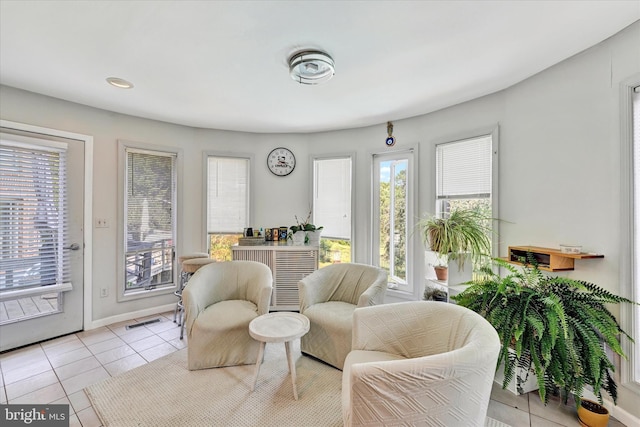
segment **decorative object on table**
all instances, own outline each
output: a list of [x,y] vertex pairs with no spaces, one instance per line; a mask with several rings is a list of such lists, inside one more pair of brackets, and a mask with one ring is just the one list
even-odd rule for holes
[[427,248],[436,253],[439,263],[434,267],[448,268],[448,260],[457,261],[459,271],[464,268],[465,260],[470,257],[472,261],[476,263],[490,256],[491,246],[491,219],[478,208],[453,208],[444,219],[434,215],[430,215],[420,220],[417,225],[424,243]]
[[320,228],[315,230],[311,230],[306,232],[307,236],[307,241],[309,245],[314,246],[319,246],[322,231],[322,227]]
[[280,241],[285,242],[287,241],[288,233],[288,229],[286,226],[282,226],[277,230],[279,230],[278,239]]
[[290,227],[291,232],[289,236],[291,238],[293,245],[298,245],[296,246],[304,245],[305,243],[306,238],[306,234],[304,230],[300,229],[300,227],[296,225]]
[[265,241],[273,241],[273,236],[272,229],[270,228],[266,228],[265,231]]
[[[294,236],[297,232],[303,232],[305,236],[305,239],[303,243],[307,243],[315,246],[319,245],[320,237],[323,226],[318,227],[310,222],[312,214],[312,210],[310,210],[305,220],[301,222],[296,215],[295,217],[297,223],[289,228]],[[294,240],[294,244],[297,244],[296,241]]]
[[[615,367],[606,354],[605,345],[621,357],[625,357],[620,342],[621,337],[634,341],[620,326],[605,304],[635,303],[628,299],[616,295],[594,284],[584,281],[546,275],[538,269],[534,257],[530,256],[528,260],[523,260],[525,265],[518,268],[501,259],[494,259],[494,263],[506,270],[507,274],[504,278],[489,266],[481,267],[482,278],[471,282],[468,288],[452,298],[458,304],[476,311],[488,320],[498,332],[502,343],[498,364],[504,362],[503,389],[512,381],[516,367],[521,367],[528,376],[530,372],[536,375],[540,398],[546,405],[550,394],[555,394],[559,391],[565,404],[571,393],[579,407],[584,386],[592,386],[593,392],[602,404],[602,390],[606,391],[615,403],[617,399],[617,387],[612,374]],[[528,378],[516,377],[518,388]]]
[[606,427],[608,424],[610,415],[608,410],[602,405],[596,402],[586,399],[581,399],[580,405],[577,410],[579,420],[581,425],[587,427]]
[[294,170],[296,163],[295,157],[291,150],[283,147],[279,147],[272,150],[267,157],[267,166],[272,173],[277,176],[287,176]]
[[265,243],[265,238],[263,237],[256,236],[252,237],[242,237],[238,239],[238,244],[241,246],[253,246],[264,245]]
[[388,147],[392,147],[395,143],[395,136],[394,138],[392,134],[393,132],[393,124],[391,121],[387,122],[387,130],[388,136],[385,141],[385,145]]
[[560,249],[562,253],[569,254],[580,254],[582,251],[582,246],[578,245],[564,244],[560,244]]

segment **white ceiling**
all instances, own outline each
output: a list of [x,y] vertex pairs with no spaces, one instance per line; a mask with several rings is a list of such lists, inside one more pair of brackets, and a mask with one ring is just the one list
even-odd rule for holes
[[[295,1],[0,1],[0,80],[2,84],[116,112],[196,127],[267,133],[314,132],[366,126],[423,114],[504,89],[609,37],[640,18],[640,1]],[[289,78],[287,60],[295,51],[314,47],[328,52],[336,62],[336,77],[322,86],[304,86]],[[124,90],[111,87],[104,80],[111,75],[134,82],[135,89]]]

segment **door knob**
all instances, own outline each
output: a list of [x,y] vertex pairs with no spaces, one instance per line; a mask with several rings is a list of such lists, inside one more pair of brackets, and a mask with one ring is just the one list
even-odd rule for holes
[[75,251],[79,250],[80,249],[80,245],[77,243],[73,243],[69,246],[64,248],[65,249],[69,249]]

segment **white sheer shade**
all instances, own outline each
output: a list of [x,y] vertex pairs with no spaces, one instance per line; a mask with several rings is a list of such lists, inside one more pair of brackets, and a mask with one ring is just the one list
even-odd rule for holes
[[231,234],[242,232],[244,228],[248,226],[249,216],[249,159],[245,158],[219,157],[208,157],[207,188],[207,227],[208,233],[227,233]]
[[316,226],[323,226],[323,237],[350,240],[351,234],[351,158],[336,158],[334,159],[318,159],[314,161],[314,198],[313,202],[314,210],[313,220]]
[[436,181],[437,199],[468,197],[490,196],[492,187],[491,178],[492,174],[491,167],[491,160],[492,140],[490,135],[482,137],[442,144],[436,146],[436,166],[437,174]]

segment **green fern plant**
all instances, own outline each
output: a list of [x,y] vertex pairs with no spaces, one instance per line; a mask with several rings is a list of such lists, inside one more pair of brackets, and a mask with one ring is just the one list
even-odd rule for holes
[[546,404],[550,396],[559,392],[565,405],[571,393],[579,407],[584,385],[590,385],[602,405],[602,390],[609,394],[615,403],[617,399],[617,387],[612,374],[616,368],[606,355],[605,344],[615,353],[625,358],[620,342],[621,336],[632,339],[620,326],[605,304],[635,303],[588,282],[543,274],[538,268],[534,258],[529,255],[525,266],[518,268],[500,259],[494,259],[494,263],[506,270],[507,274],[503,277],[490,266],[483,267],[481,278],[470,282],[466,290],[452,298],[458,303],[482,315],[494,326],[500,337],[502,344],[497,366],[504,362],[504,389],[515,377],[518,390],[526,379],[515,375],[516,367],[535,373],[541,400]]

